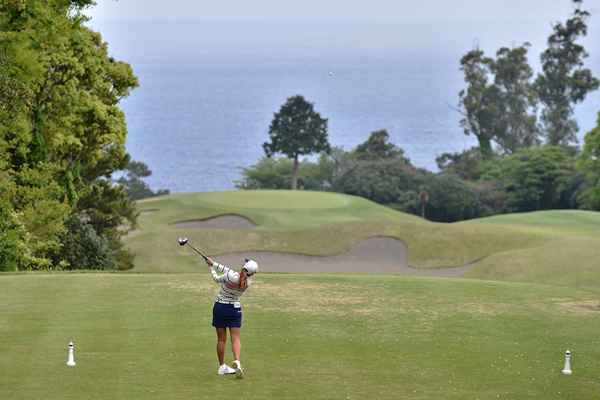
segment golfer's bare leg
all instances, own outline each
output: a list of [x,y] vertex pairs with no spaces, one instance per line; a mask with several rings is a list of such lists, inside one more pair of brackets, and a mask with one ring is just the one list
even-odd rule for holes
[[225,350],[227,338],[227,329],[225,328],[216,328],[217,338],[217,354],[219,362],[219,366],[224,364]]
[[235,360],[240,360],[241,346],[240,336],[241,332],[241,328],[230,328],[230,332],[232,344],[232,350],[234,357]]

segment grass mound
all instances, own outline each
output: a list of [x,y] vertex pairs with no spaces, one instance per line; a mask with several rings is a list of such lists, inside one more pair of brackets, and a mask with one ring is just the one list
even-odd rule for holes
[[600,290],[600,213],[585,211],[562,210],[560,211],[547,211],[497,216],[461,223],[464,225],[493,226],[499,229],[508,229],[536,235],[545,235],[548,239],[539,245],[523,249],[513,249],[492,254],[481,262],[465,276],[472,278],[544,283],[596,290]]
[[600,213],[587,211],[575,210],[553,210],[549,211],[543,211],[502,215],[468,221],[462,224],[488,224],[494,226],[525,230],[549,235],[566,236],[600,236]]
[[[177,236],[188,236],[200,247],[210,254],[215,255],[244,251],[271,251],[323,256],[345,253],[370,236],[390,236],[401,240],[408,246],[408,260],[410,265],[421,268],[430,268],[459,266],[479,260],[467,277],[484,279],[551,283],[591,289],[600,288],[600,213],[581,211],[550,211],[505,215],[451,224],[431,223],[415,216],[395,211],[358,197],[329,193],[294,191],[237,191],[214,193],[180,194],[140,201],[140,230],[127,237],[127,244],[137,255],[135,272],[198,272],[198,259],[186,249],[177,248],[176,241]],[[251,230],[237,229],[185,229],[175,225],[176,221],[200,219],[223,214],[235,214],[245,216],[256,223],[257,227]]]
[[[358,197],[329,193],[280,191],[238,191],[217,193],[179,194],[140,201],[140,230],[127,237],[127,244],[137,255],[136,270],[144,272],[191,272],[196,268],[197,260],[183,249],[175,249],[176,236],[188,236],[210,254],[215,255],[239,251],[261,250],[325,256],[343,253],[369,237],[378,236],[390,236],[402,240],[409,247],[409,264],[425,268],[463,265],[496,252],[530,247],[544,243],[546,234],[510,228],[499,228],[490,224],[470,225],[430,223],[415,216],[395,211]],[[176,221],[202,219],[223,214],[237,214],[247,217],[258,225],[253,231],[212,229],[196,230],[183,229],[175,225]]]

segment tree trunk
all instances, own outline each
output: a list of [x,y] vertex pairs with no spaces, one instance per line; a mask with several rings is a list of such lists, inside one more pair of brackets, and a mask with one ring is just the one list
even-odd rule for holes
[[298,157],[297,154],[294,158],[293,170],[292,179],[291,189],[294,190],[298,189],[297,188],[298,173],[299,167]]
[[478,140],[481,154],[483,159],[490,159],[493,154],[492,146],[491,144],[491,140],[483,137],[481,136],[477,136]]

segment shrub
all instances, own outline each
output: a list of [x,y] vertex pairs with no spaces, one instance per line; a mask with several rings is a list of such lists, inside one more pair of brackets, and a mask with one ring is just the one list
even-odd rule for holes
[[63,247],[61,260],[67,269],[71,270],[82,269],[98,269],[103,270],[114,269],[116,264],[109,243],[107,239],[97,234],[92,225],[84,222],[84,218],[77,216],[72,216],[67,222],[67,232],[63,235],[62,240]]
[[482,206],[479,199],[479,194],[477,189],[453,174],[425,174],[426,179],[421,188],[428,194],[428,200],[425,215],[427,219],[440,222],[451,222],[480,217],[482,214]]
[[482,176],[483,180],[499,182],[504,188],[506,193],[507,212],[531,211],[558,208],[568,208],[570,195],[569,188],[573,186],[569,184],[575,172],[575,158],[570,150],[558,146],[546,146],[542,147],[523,149],[510,156],[492,162],[486,163],[484,172]]
[[405,191],[415,191],[419,186],[419,182],[418,173],[416,169],[408,165],[403,160],[385,160],[383,161],[357,161],[344,172],[333,184],[333,190],[339,192],[363,197],[382,204],[399,204],[406,200]]

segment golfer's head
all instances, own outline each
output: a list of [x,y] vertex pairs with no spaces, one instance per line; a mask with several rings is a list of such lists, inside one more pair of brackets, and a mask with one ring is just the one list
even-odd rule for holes
[[253,260],[249,259],[245,259],[245,263],[242,267],[242,270],[246,271],[247,276],[251,276],[255,274],[258,270],[258,264]]

